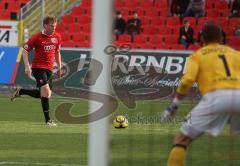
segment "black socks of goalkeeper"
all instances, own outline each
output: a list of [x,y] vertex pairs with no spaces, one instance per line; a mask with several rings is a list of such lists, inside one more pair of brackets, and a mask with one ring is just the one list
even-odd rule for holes
[[49,112],[49,98],[43,97],[41,97],[41,102],[44,115],[45,120],[46,124],[50,119]]
[[40,91],[35,89],[20,89],[19,94],[20,95],[28,95],[35,98],[40,98]]

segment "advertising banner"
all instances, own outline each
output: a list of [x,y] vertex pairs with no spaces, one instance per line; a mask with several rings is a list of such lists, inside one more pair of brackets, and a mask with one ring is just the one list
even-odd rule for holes
[[[58,105],[55,111],[55,115],[58,121],[65,123],[79,123],[83,124],[95,121],[111,114],[118,108],[118,103],[119,101],[128,108],[132,109],[136,108],[137,101],[159,101],[162,99],[168,99],[172,97],[183,73],[184,73],[190,52],[158,51],[117,51],[113,52],[111,47],[110,52],[108,49],[106,56],[111,56],[112,61],[109,67],[109,72],[104,74],[109,74],[110,90],[111,90],[110,94],[104,94],[93,91],[90,87],[96,83],[103,69],[103,65],[100,61],[91,58],[91,53],[87,50],[61,50],[63,64],[62,71],[62,78],[57,78],[57,66],[55,66],[53,73],[53,93],[59,96],[97,102],[103,104],[93,113],[87,114],[80,117],[75,117],[71,116],[71,108],[75,105],[70,102],[65,102]],[[29,78],[24,74],[24,66],[22,61],[15,81],[15,85],[26,86],[37,87],[33,77]],[[188,95],[187,98],[199,100],[199,96],[195,84],[191,91]],[[34,55],[30,54],[30,63]]]
[[[185,70],[187,59],[190,53],[184,52],[141,52],[137,51],[137,52],[131,51],[133,52],[119,53],[117,52],[113,55],[106,55],[108,56],[112,56],[113,58],[111,66],[111,74],[109,77],[109,81],[111,81],[112,87],[116,93],[123,93],[129,95],[134,94],[141,98],[141,94],[152,96],[152,92],[159,92],[160,89],[169,92],[164,92],[162,95],[166,95],[165,93],[170,93],[169,90],[170,89],[171,93],[173,89],[178,86],[180,78]],[[80,88],[88,88],[95,81],[96,81],[98,76],[101,72],[101,62],[97,62],[92,60],[90,56],[90,51],[76,50],[66,50],[62,49],[61,52],[63,64],[63,77],[59,79],[55,76],[53,82],[61,82],[66,86]],[[22,85],[35,85],[34,78],[29,79],[24,73],[24,66],[22,61],[18,73],[15,83]],[[90,73],[95,76],[94,80],[89,80]],[[30,62],[32,59],[34,55],[30,54]],[[55,73],[58,66],[56,66],[54,71]],[[88,67],[91,62],[91,68]],[[124,92],[127,90],[130,94]],[[65,80],[66,76],[68,78]],[[65,82],[63,83],[63,79]]]
[[21,49],[17,47],[0,47],[0,84],[13,84],[15,79],[16,74],[18,69],[18,65],[20,61],[22,52],[22,49]]
[[16,21],[0,21],[0,46],[18,46],[18,22]]

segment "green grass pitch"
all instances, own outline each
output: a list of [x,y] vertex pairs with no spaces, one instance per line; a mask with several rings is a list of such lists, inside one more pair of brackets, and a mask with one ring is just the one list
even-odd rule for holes
[[[0,165],[27,165],[32,166],[36,165],[57,166],[69,165],[70,166],[78,166],[87,165],[88,143],[88,125],[72,125],[58,123],[58,127],[54,128],[46,128],[43,122],[43,117],[39,100],[26,97],[19,98],[13,103],[5,96],[0,96]],[[129,110],[124,106],[120,104],[116,114],[121,114],[125,115],[129,118],[130,124],[129,128],[125,129],[117,129],[111,128],[110,153],[110,165],[117,166],[166,166],[167,157],[171,148],[171,144],[175,135],[179,131],[180,123],[177,123],[190,109],[194,107],[194,104],[183,104],[180,109],[175,123],[167,124],[162,124],[158,121],[161,111],[166,107],[167,103],[154,101],[151,102],[143,101],[137,103],[137,108],[133,110]],[[186,165],[190,166],[240,166],[240,136],[229,136],[227,125],[224,131],[218,138],[205,135],[195,142],[188,148]],[[53,110],[59,104],[65,101],[70,101],[76,104],[71,113],[75,115],[87,113],[88,107],[88,102],[74,99],[52,98],[50,105]]]

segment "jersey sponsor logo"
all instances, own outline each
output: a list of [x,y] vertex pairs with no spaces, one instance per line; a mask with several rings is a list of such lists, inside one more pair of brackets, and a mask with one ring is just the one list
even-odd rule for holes
[[52,39],[51,37],[51,42],[55,44],[59,41],[54,37]]
[[45,46],[44,47],[44,51],[47,52],[51,51],[52,50],[56,49],[56,46],[54,45],[47,45]]

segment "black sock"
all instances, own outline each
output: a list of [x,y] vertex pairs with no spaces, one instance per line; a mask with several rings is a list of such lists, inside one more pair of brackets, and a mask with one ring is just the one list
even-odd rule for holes
[[49,112],[49,98],[43,97],[41,97],[41,102],[44,115],[45,119],[46,124],[50,119]]
[[35,98],[40,98],[40,91],[35,89],[20,89],[19,94],[22,95],[28,95]]

